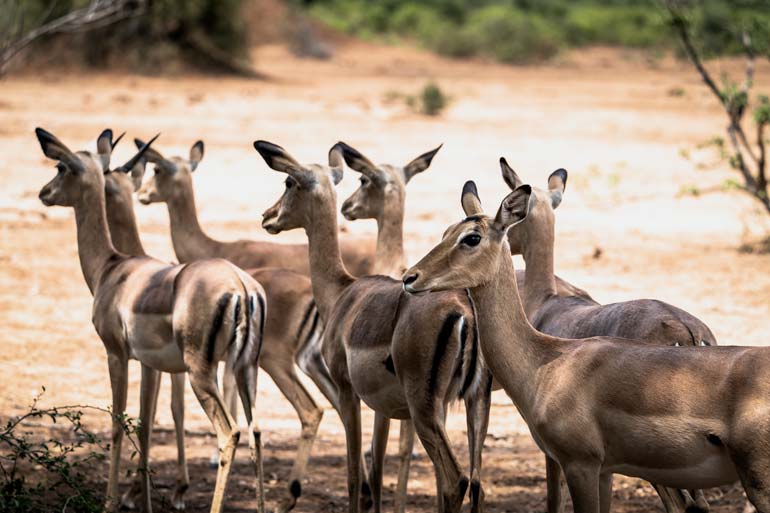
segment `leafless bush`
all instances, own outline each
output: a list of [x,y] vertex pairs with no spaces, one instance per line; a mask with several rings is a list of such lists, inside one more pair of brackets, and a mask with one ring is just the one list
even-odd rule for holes
[[35,41],[47,35],[68,32],[82,32],[104,27],[122,19],[144,13],[145,0],[91,0],[86,6],[71,11],[61,16],[50,19],[55,9],[57,2],[53,0],[49,2],[37,19],[32,20],[28,19],[30,14],[26,8],[30,3],[23,0],[0,0],[0,77],[5,73],[9,62],[23,50]]
[[[682,43],[685,51],[705,83],[717,98],[723,107],[728,119],[727,131],[732,152],[727,154],[729,164],[741,174],[742,182],[738,187],[751,195],[762,204],[766,211],[770,214],[770,198],[768,194],[767,171],[767,141],[765,130],[770,123],[770,100],[767,95],[757,95],[753,103],[750,98],[750,92],[754,84],[755,62],[756,56],[749,33],[744,31],[741,36],[746,58],[745,76],[742,83],[733,82],[726,74],[722,79],[722,88],[719,87],[705,66],[690,36],[688,19],[680,3],[674,0],[667,0],[662,3],[669,14],[671,23]],[[751,142],[743,127],[744,117],[752,104],[755,141]]]

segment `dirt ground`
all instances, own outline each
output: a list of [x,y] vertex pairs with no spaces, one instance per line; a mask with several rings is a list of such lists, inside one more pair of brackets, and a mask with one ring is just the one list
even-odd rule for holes
[[[0,421],[22,411],[43,384],[47,389],[43,404],[110,404],[105,353],[90,323],[91,298],[79,270],[72,210],[44,207],[37,199],[38,190],[54,175],[53,163],[42,156],[32,130],[38,125],[52,131],[74,149],[94,149],[96,135],[105,127],[143,138],[162,132],[156,146],[168,155],[185,154],[197,138],[206,141],[206,156],[195,176],[200,220],[210,235],[222,239],[271,237],[260,229],[260,213],[281,194],[283,177],[268,170],[251,145],[258,137],[281,144],[302,161],[322,161],[336,140],[345,140],[377,161],[402,163],[444,142],[430,170],[409,183],[406,220],[407,249],[413,262],[437,242],[445,227],[460,218],[459,193],[465,179],[477,180],[482,200],[493,211],[505,192],[496,161],[503,154],[526,181],[543,186],[550,171],[563,166],[570,174],[564,202],[557,212],[556,271],[603,302],[645,297],[660,298],[694,313],[711,327],[721,344],[766,344],[770,295],[770,257],[737,252],[738,245],[770,234],[770,221],[745,194],[721,191],[719,185],[736,175],[698,144],[722,132],[726,119],[689,64],[667,59],[651,62],[636,55],[603,49],[573,53],[546,67],[507,67],[481,62],[453,62],[413,50],[356,43],[339,47],[333,61],[299,61],[277,45],[255,49],[254,61],[272,80],[262,81],[194,76],[163,78],[117,74],[26,74],[0,82],[0,293]],[[544,464],[517,412],[505,395],[496,393],[485,457],[487,512],[545,511]],[[340,422],[329,409],[322,424],[297,512],[346,510],[344,435]],[[284,488],[299,430],[297,417],[266,375],[261,374],[259,396],[270,501]],[[188,512],[207,511],[215,474],[207,462],[216,445],[204,415],[188,389],[187,424],[192,487],[188,494]],[[167,381],[163,380],[153,460],[160,497],[173,485],[175,453]],[[164,206],[136,206],[147,252],[165,260],[174,260]],[[412,113],[393,93],[414,94],[431,78],[452,97],[444,116],[429,119]],[[652,489],[636,479],[616,479],[614,512],[659,511]],[[435,492],[430,462],[419,447],[410,484],[410,511],[432,511]],[[242,445],[230,490],[229,511],[253,511],[252,484],[246,448]],[[740,512],[742,492],[730,488],[708,491],[715,512]],[[462,462],[468,462],[462,409],[458,407],[449,417],[450,434]],[[138,415],[139,367],[132,362],[128,414]],[[388,459],[385,508],[391,509],[396,461]],[[364,237],[374,233],[375,224],[341,222],[344,229]],[[759,90],[769,90],[770,66],[763,61],[757,71]],[[347,176],[338,189],[340,200],[355,189],[357,177]],[[107,435],[108,418],[93,417],[89,422]],[[116,148],[117,160],[132,154],[129,143]],[[710,65],[741,72],[738,61]],[[303,241],[304,233],[281,234],[281,240]],[[397,429],[392,429],[390,454],[397,449]],[[682,193],[693,186],[705,192],[698,197]],[[106,464],[94,473],[96,480],[105,480]],[[372,417],[368,411],[363,419],[367,435]]]

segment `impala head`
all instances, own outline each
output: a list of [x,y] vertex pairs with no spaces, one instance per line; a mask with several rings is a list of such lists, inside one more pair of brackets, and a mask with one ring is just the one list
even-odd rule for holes
[[[137,191],[141,185],[146,163],[146,156],[138,153],[128,161],[122,165],[111,169],[108,168],[104,170],[105,183],[105,191],[108,204],[114,204],[118,202],[125,203],[130,206],[133,193]],[[125,134],[121,134],[117,139],[112,140],[112,131],[108,128],[99,136],[99,140],[103,139],[109,142],[109,150],[112,151]],[[148,145],[155,141],[159,135],[158,133],[148,144]],[[103,146],[107,149],[107,144]]]
[[[555,220],[554,211],[561,203],[566,186],[568,175],[566,169],[558,169],[551,174],[548,179],[548,190],[532,188],[532,196],[530,200],[530,208],[526,222],[520,224],[508,231],[508,239],[512,255],[522,254],[525,248],[535,240],[541,240],[546,237],[550,239],[551,246],[553,244]],[[501,157],[500,164],[503,179],[513,191],[524,183],[514,170],[510,167],[505,159]],[[548,244],[547,240],[542,242]]]
[[343,203],[341,211],[344,217],[349,220],[380,218],[384,213],[386,205],[391,204],[403,205],[405,196],[405,186],[415,175],[427,169],[441,146],[416,158],[403,167],[385,164],[377,166],[355,149],[343,142],[338,142],[335,146],[342,154],[345,161],[351,169],[361,174],[359,188]]
[[462,206],[467,216],[464,220],[447,229],[441,242],[414,266],[405,273],[403,280],[405,291],[412,293],[477,287],[486,283],[495,276],[501,258],[510,258],[501,255],[508,231],[526,219],[531,204],[532,190],[529,185],[520,185],[503,200],[495,217],[491,218],[483,214],[475,183],[469,180],[464,186],[461,198]]
[[329,155],[329,165],[314,164],[304,165],[300,164],[281,147],[269,142],[260,140],[254,142],[254,147],[271,169],[287,174],[284,192],[277,202],[263,213],[262,227],[271,234],[298,228],[307,228],[318,213],[316,209],[321,205],[331,205],[332,211],[336,208],[336,193],[334,188],[343,178],[343,156],[336,146],[331,149]]
[[[183,187],[192,185],[192,174],[204,156],[204,142],[199,140],[192,145],[189,154],[189,158],[177,157],[165,158],[156,150],[152,149],[147,152],[146,160],[154,164],[154,175],[142,185],[137,194],[139,201],[144,205],[160,202],[167,202],[182,193]],[[139,147],[144,143],[140,140],[135,138],[135,144]]]
[[[38,196],[46,206],[58,205],[63,206],[77,206],[83,199],[84,193],[91,191],[103,191],[105,184],[104,173],[109,170],[110,159],[112,150],[112,134],[111,130],[105,130],[99,137],[97,141],[97,152],[83,151],[73,152],[50,132],[38,127],[35,132],[44,154],[48,157],[58,162],[56,166],[58,171],[56,177],[43,187]],[[140,159],[150,145],[141,149],[135,158]]]

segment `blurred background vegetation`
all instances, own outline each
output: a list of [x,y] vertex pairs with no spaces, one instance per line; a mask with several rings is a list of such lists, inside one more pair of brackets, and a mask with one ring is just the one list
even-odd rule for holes
[[[306,0],[303,5],[316,17],[334,28],[360,37],[413,41],[426,48],[447,56],[460,57],[482,56],[509,63],[532,63],[548,59],[563,49],[594,45],[605,45],[659,50],[678,49],[677,36],[670,30],[667,16],[658,0],[425,0],[418,2],[403,0]],[[680,3],[688,8],[694,38],[706,56],[741,53],[740,33],[745,29],[756,36],[752,39],[765,47],[756,50],[767,52],[770,39],[770,0],[703,0]]]
[[[659,0],[423,0],[419,2],[396,0],[276,0],[284,9],[286,26],[323,26],[358,37],[399,44],[415,44],[449,57],[483,57],[514,64],[529,64],[545,61],[563,50],[582,46],[603,45],[647,49],[656,54],[671,50],[680,51],[680,45]],[[66,46],[87,66],[107,67],[117,61],[140,70],[159,70],[174,71],[175,67],[192,65],[205,67],[222,66],[238,71],[256,34],[269,29],[259,16],[248,16],[260,0],[145,0],[141,14],[93,31],[52,36],[37,44],[37,48],[66,38]],[[746,30],[752,34],[756,52],[768,54],[770,42],[770,0],[684,0],[694,41],[705,57],[742,53],[740,34]],[[0,35],[10,19],[3,11],[14,5],[23,11],[23,22],[30,27],[88,4],[89,0],[0,0]]]

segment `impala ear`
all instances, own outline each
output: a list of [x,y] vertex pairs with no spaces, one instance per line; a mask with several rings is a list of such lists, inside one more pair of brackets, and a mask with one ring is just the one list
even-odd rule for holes
[[524,183],[513,169],[509,165],[504,157],[500,157],[500,164],[502,176],[505,182],[507,183],[511,190],[514,190],[520,186]]
[[506,230],[519,223],[525,219],[534,203],[529,200],[535,196],[532,196],[532,189],[530,185],[525,184],[518,187],[507,196],[503,200],[495,218],[495,223]]
[[278,145],[262,140],[258,140],[253,143],[255,149],[262,157],[271,169],[288,174],[297,180],[301,183],[307,183],[312,177],[288,152]]
[[443,146],[443,143],[436,148],[421,155],[407,164],[404,168],[405,182],[408,183],[411,179],[415,175],[426,170],[430,165],[435,155]]
[[169,160],[165,159],[158,150],[148,147],[157,136],[149,143],[145,144],[142,140],[135,138],[134,140],[136,147],[140,150],[146,146],[145,150],[143,154],[146,161],[156,164],[160,168],[173,174],[178,170],[175,164]]
[[102,166],[102,170],[105,172],[109,171],[110,162],[112,149],[117,142],[113,143],[113,134],[112,130],[108,128],[101,133],[97,139],[97,150]]
[[147,155],[150,151],[155,151],[150,148],[150,146],[161,134],[157,134],[147,143],[142,143],[137,139],[141,144],[139,151],[128,161],[118,169],[122,172],[131,174],[131,178],[135,192],[141,187],[142,179],[144,175],[146,164],[148,160]]
[[344,168],[343,164],[344,160],[343,152],[338,143],[329,150],[328,161],[332,175],[333,184],[336,185],[340,183],[343,177],[344,172]]
[[464,211],[467,216],[479,215],[483,213],[482,207],[476,186],[473,181],[467,181],[464,185],[461,196],[461,204]]
[[57,138],[52,134],[44,129],[37,127],[35,132],[43,152],[48,158],[59,161],[65,164],[69,169],[77,174],[83,173],[85,168],[79,158]]
[[191,171],[195,171],[195,170],[202,159],[204,155],[204,144],[202,140],[197,140],[193,145],[190,150],[190,155],[189,159]]
[[332,148],[338,150],[344,159],[345,163],[353,170],[363,174],[372,178],[376,178],[378,171],[377,166],[372,163],[368,158],[363,155],[356,149],[341,141]]
[[549,177],[548,182],[548,187],[553,209],[556,209],[561,203],[566,186],[568,174],[566,170],[561,168],[552,173]]

